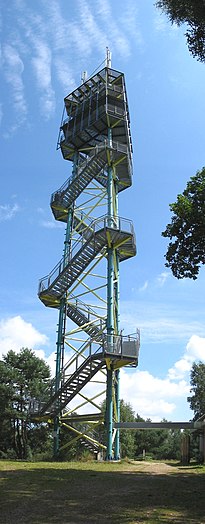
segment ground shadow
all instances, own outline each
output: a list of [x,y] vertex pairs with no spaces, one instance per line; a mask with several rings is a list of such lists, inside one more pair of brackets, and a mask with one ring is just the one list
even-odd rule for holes
[[23,469],[1,472],[1,479],[0,503],[1,507],[0,518],[1,524],[47,524],[66,523],[73,524],[142,523],[165,523],[174,522],[178,524],[190,523],[194,524],[205,523],[204,510],[204,498],[205,474],[172,473],[168,475],[154,474],[132,471],[117,471],[113,468],[113,472],[99,471],[95,468],[87,470],[79,469],[58,469],[54,464],[48,469],[45,463],[45,468]]

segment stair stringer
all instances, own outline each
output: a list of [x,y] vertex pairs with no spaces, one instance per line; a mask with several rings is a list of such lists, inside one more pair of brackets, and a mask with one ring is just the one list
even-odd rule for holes
[[104,367],[105,367],[105,362],[103,354],[97,354],[88,356],[77,369],[60,387],[56,393],[52,396],[47,404],[43,407],[41,411],[41,415],[42,415],[48,412],[52,418],[60,414],[62,411],[81,390],[94,376],[94,375]]

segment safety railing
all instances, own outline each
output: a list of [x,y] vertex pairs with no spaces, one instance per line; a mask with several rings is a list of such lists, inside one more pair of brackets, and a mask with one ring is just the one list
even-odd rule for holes
[[[134,229],[132,221],[121,217],[117,217],[105,215],[101,217],[92,221],[89,226],[85,228],[80,237],[73,245],[69,255],[66,255],[66,263],[67,265],[70,261],[83,246],[87,242],[93,238],[98,232],[107,228],[116,229],[117,231],[130,234],[134,236]],[[59,277],[65,267],[65,257],[63,256],[50,273],[41,279],[39,283],[39,288],[38,293],[40,294],[51,286],[55,280]]]
[[[78,177],[83,171],[93,163],[94,157],[96,157],[96,163],[97,161],[97,156],[107,149],[127,155],[127,158],[129,169],[132,175],[132,165],[130,153],[130,148],[125,144],[121,143],[118,141],[113,141],[111,147],[108,140],[109,139],[104,139],[101,144],[96,145],[90,152],[88,157],[84,158],[79,157],[79,163],[77,169],[77,175],[73,175],[66,180],[57,191],[53,192],[51,196],[51,204],[58,200],[62,198],[62,193],[65,193],[69,188],[73,182],[76,176]],[[104,168],[106,167],[107,163],[107,159],[105,159]]]
[[120,335],[105,335],[103,339],[103,350],[105,354],[110,353],[122,357],[134,358],[138,358],[140,345],[140,332],[138,328],[135,335],[128,335],[124,336]]
[[[85,84],[81,85],[80,90],[78,89],[66,96],[64,100],[66,109],[70,115],[70,109],[73,108],[73,103],[76,105],[81,105],[85,101],[89,101],[90,97],[94,95],[94,96],[98,96],[102,93],[106,94],[106,84],[101,81],[96,84],[90,83],[90,85],[88,80]],[[108,92],[122,94],[124,90],[124,86],[119,86],[109,82],[107,83]]]
[[74,114],[66,117],[62,122],[61,129],[66,126],[66,133],[70,129],[73,134],[73,128],[75,128],[75,135],[78,130],[82,130],[82,122],[84,122],[83,127],[89,125],[90,125],[103,115],[108,113],[111,115],[116,115],[117,117],[126,118],[127,111],[125,106],[123,102],[124,108],[107,102],[106,99],[102,100],[100,99],[98,104],[94,107],[88,106],[86,108],[83,108],[83,104],[79,104],[76,108]]
[[[104,357],[111,356],[136,360],[138,359],[140,346],[140,332],[137,328],[136,334],[123,336],[121,335],[108,335],[104,333],[101,334],[97,349],[94,349],[96,343],[94,344],[91,338],[85,341],[79,351],[78,355],[72,356],[65,365],[58,378],[59,382],[59,388],[62,388],[67,379],[72,376],[88,357],[99,358],[99,354]],[[29,410],[30,414],[37,414],[41,412],[48,403],[50,401],[44,402],[40,401],[32,397],[29,401]],[[47,397],[51,399],[56,392],[56,380],[54,377],[51,381],[47,389]]]

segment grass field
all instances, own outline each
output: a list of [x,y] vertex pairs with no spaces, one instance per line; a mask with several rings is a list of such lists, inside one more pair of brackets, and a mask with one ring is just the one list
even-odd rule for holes
[[101,524],[116,523],[128,524],[147,523],[161,523],[194,524],[205,523],[205,466],[197,466],[184,467],[171,464],[148,462],[99,463],[95,462],[79,463],[75,462],[59,463],[50,462],[32,463],[9,461],[0,461],[0,523],[5,524],[17,523],[31,524],[59,523],[80,524],[96,523]]

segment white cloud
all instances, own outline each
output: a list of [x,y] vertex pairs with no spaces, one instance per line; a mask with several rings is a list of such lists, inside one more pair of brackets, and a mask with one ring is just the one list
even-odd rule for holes
[[160,420],[164,417],[169,419],[173,415],[176,408],[176,403],[179,398],[186,398],[189,392],[189,387],[186,381],[182,380],[177,382],[172,382],[169,377],[161,378],[163,379],[154,376],[147,371],[143,371],[137,370],[129,373],[123,369],[121,372],[121,377],[120,381],[121,387],[121,397],[127,402],[131,402],[133,408],[135,412],[140,414],[144,418],[151,418],[152,421]]
[[170,273],[168,272],[162,272],[157,278],[157,284],[161,287],[163,287],[170,275]]
[[38,87],[41,93],[40,101],[41,105],[41,111],[44,116],[48,119],[54,114],[55,110],[55,95],[54,91],[52,87],[51,78],[51,51],[47,44],[39,39],[33,38],[33,42],[35,50],[35,55],[32,59],[32,63],[34,68],[35,73]]
[[73,72],[66,62],[64,58],[59,57],[55,59],[55,64],[58,77],[59,80],[65,92],[69,92],[75,89],[76,87],[76,82],[73,76]]
[[147,342],[151,343],[177,341],[181,340],[186,341],[187,339],[192,337],[193,333],[198,333],[199,337],[204,334],[204,323],[194,319],[193,314],[190,310],[177,310],[166,304],[159,304],[156,302],[151,302],[139,300],[140,301],[121,301],[121,326],[125,329],[125,333],[133,333],[137,326],[141,331],[142,343]]
[[138,8],[136,5],[135,1],[131,0],[127,0],[125,5],[124,6],[123,13],[120,19],[120,24],[124,26],[124,30],[129,34],[129,37],[131,35],[133,39],[136,43],[138,47],[142,47],[143,43],[144,43],[141,31],[139,27],[138,18]]
[[145,282],[139,289],[140,293],[141,292],[145,291],[148,287],[149,284],[151,288],[156,287],[163,287],[167,281],[167,280],[170,276],[170,273],[168,272],[163,271],[151,282],[150,283],[147,279]]
[[146,280],[143,286],[139,288],[140,293],[141,292],[145,291],[148,287],[148,280]]
[[28,347],[29,349],[33,349],[40,358],[44,358],[44,351],[37,349],[36,350],[36,346],[46,345],[48,342],[48,338],[43,334],[38,331],[31,323],[27,322],[20,316],[16,316],[0,320],[0,351],[1,355],[5,354],[11,349],[17,352],[23,347]]
[[172,35],[172,34],[177,32],[178,30],[179,32],[179,26],[175,23],[172,24],[168,19],[168,17],[163,13],[160,10],[156,9],[153,21],[154,23],[154,28],[156,32],[160,33],[164,33]]
[[[116,23],[116,17],[112,14],[111,3],[107,0],[98,0],[96,5],[97,9],[97,13],[100,19],[104,25],[105,30],[107,34],[103,31],[101,31],[102,34],[100,39],[99,41],[101,49],[105,48],[107,44],[111,51],[118,53],[126,59],[131,53],[130,43],[129,39],[125,34],[122,29],[122,24]],[[91,15],[89,18],[91,23]],[[105,38],[101,37],[105,34]],[[100,33],[96,36],[99,37]],[[93,25],[93,31],[94,29],[94,23]]]
[[94,14],[94,10],[90,8],[90,3],[85,0],[78,0],[79,12],[79,16],[81,20],[82,27],[84,28],[85,43],[88,38],[91,50],[94,45],[100,50],[105,49],[107,44],[107,39],[106,34],[107,26],[105,31],[98,26],[97,18]]
[[52,220],[44,220],[40,221],[40,225],[43,227],[50,229],[60,228],[64,228],[65,227],[64,224],[58,221],[55,221],[54,219]]
[[192,335],[186,347],[184,354],[181,359],[176,362],[173,367],[169,369],[168,374],[170,378],[175,380],[185,377],[187,372],[190,372],[193,362],[199,360],[205,363],[205,338],[196,335]]
[[174,364],[174,367],[169,369],[168,373],[170,380],[175,380],[184,378],[184,377],[188,371],[189,372],[192,364],[186,358],[182,358]]
[[[48,25],[41,14],[35,12],[34,8],[30,9],[24,2],[19,2],[16,4],[17,16],[17,27],[15,33],[15,46],[25,54],[25,61],[27,73],[28,75],[28,56],[29,58],[29,65],[32,64],[34,72],[34,77],[36,85],[40,93],[40,107],[41,113],[47,120],[55,113],[55,93],[52,86],[51,75],[51,69],[52,55],[48,40]],[[20,27],[22,37],[19,37],[18,30]]]
[[[131,402],[134,411],[145,418],[150,418],[154,421],[164,418],[173,419],[178,400],[185,399],[189,393],[189,384],[178,375],[169,373],[165,378],[159,378],[146,371],[122,369],[120,382],[121,386],[121,397],[127,402]],[[55,365],[56,353],[54,350],[47,358],[41,346],[48,344],[48,338],[37,330],[31,323],[27,322],[20,316],[0,320],[0,344],[2,355],[11,349],[17,352],[23,347],[28,347],[34,350],[37,356],[44,359],[51,366],[52,375],[55,375]],[[188,356],[201,355],[201,350],[204,351],[205,340],[199,337],[193,336],[187,345]],[[86,388],[86,396],[95,396],[99,391],[98,386],[95,380],[93,383],[89,383]],[[186,364],[189,364],[189,360],[182,359],[175,364],[174,369],[182,372],[187,370]],[[71,355],[70,351],[66,351],[64,361],[67,362]],[[76,401],[80,403],[81,399],[77,398],[72,403],[72,407],[76,405]],[[100,373],[98,377],[101,381],[104,376]],[[101,384],[101,392],[105,386]],[[104,398],[99,397],[99,403]],[[86,411],[87,407],[82,408]],[[72,366],[69,371],[72,372]]]
[[[50,356],[45,357],[44,355],[44,357],[50,367],[51,371],[51,376],[55,376],[56,366],[56,351],[53,351],[53,352],[48,355]],[[65,350],[64,353],[64,366],[68,363],[73,355],[70,351]],[[71,374],[75,371],[76,367],[76,363],[75,360],[69,368],[69,374]],[[80,359],[79,361],[79,366],[80,364]]]
[[128,0],[123,13],[119,12],[115,18],[111,0],[96,0],[91,7],[89,0],[76,0],[74,8],[68,14],[57,0],[45,0],[40,11],[38,7],[22,0],[15,0],[14,5],[13,19],[15,19],[15,27],[10,23],[7,33],[7,40],[4,46],[4,70],[6,79],[12,91],[13,105],[19,116],[8,127],[8,131],[4,131],[4,137],[8,138],[14,131],[24,123],[28,112],[34,107],[27,107],[27,100],[31,100],[29,92],[27,99],[25,95],[28,76],[32,83],[33,95],[38,89],[41,115],[47,120],[54,115],[56,103],[54,80],[60,84],[65,92],[73,90],[80,81],[80,73],[86,66],[87,57],[93,53],[105,59],[105,50],[108,45],[114,56],[118,55],[126,59],[131,55],[133,42],[141,46],[142,39],[138,24],[138,12],[134,0]]
[[205,362],[205,338],[195,335],[193,335],[190,339],[186,347],[187,351],[188,358],[190,358],[193,360],[200,360],[203,362]]
[[0,222],[9,220],[13,218],[15,214],[19,211],[19,206],[16,204],[15,204],[12,206],[8,204],[4,204],[6,205],[0,205]]
[[18,127],[24,123],[26,118],[27,112],[27,105],[25,97],[25,91],[22,77],[24,70],[24,65],[22,60],[16,48],[9,44],[5,44],[3,47],[3,69],[6,81],[10,87],[12,100],[14,109],[17,114],[18,118],[18,122],[14,123],[12,130],[15,131]]
[[166,16],[160,12],[158,11],[156,11],[154,18],[154,28],[156,32],[160,32],[162,33],[167,32],[168,28],[168,23],[169,23]]

